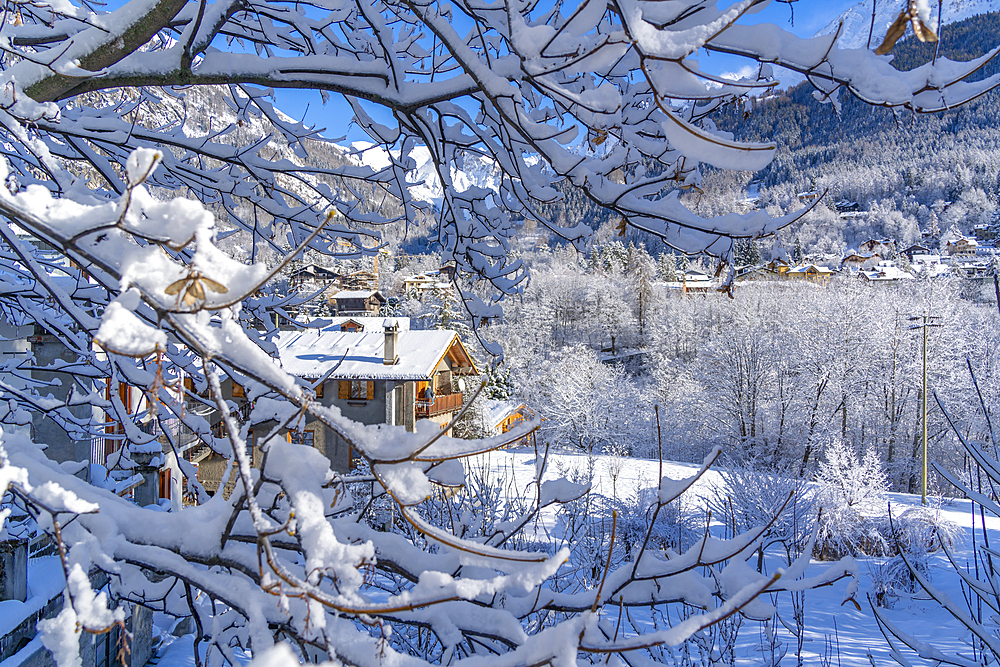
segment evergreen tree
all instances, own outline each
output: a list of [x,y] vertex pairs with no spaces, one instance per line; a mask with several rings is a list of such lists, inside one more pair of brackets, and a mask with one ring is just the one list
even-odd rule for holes
[[755,266],[759,264],[761,260],[761,254],[759,244],[757,239],[738,239],[735,244],[735,261],[738,266]]
[[672,253],[664,253],[659,256],[657,264],[658,276],[659,280],[666,282],[677,282],[678,278],[677,273],[677,264],[675,255]]
[[629,245],[629,281],[633,292],[636,318],[638,322],[640,339],[644,338],[647,321],[650,315],[656,296],[654,284],[656,277],[656,267],[652,259],[646,251],[644,246],[641,242],[638,246]]

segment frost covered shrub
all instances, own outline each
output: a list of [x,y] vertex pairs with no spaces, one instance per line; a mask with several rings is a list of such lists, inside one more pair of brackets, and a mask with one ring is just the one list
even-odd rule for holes
[[885,555],[890,549],[888,536],[884,525],[877,517],[884,513],[886,494],[888,483],[876,451],[870,448],[859,458],[855,452],[839,440],[834,440],[827,445],[825,457],[818,467],[816,481],[819,487],[817,500],[820,510],[820,531],[813,554],[819,560],[834,560],[847,555]]
[[878,608],[893,609],[898,601],[900,592],[912,592],[913,581],[909,570],[900,557],[895,557],[885,560],[872,560],[867,563],[867,568],[871,583],[871,595]]
[[[612,544],[611,564],[613,568],[634,558],[644,544],[650,550],[669,550],[680,552],[693,546],[704,532],[704,520],[684,511],[681,497],[657,510],[657,491],[655,487],[641,485],[634,492],[623,497],[610,497],[594,492],[562,505],[557,514],[556,532],[559,538],[571,550],[570,563],[575,566],[573,578],[578,580],[577,584],[592,584],[601,577],[608,560],[608,547]],[[558,474],[577,484],[592,485],[594,480],[592,461],[588,460],[586,466],[571,466],[559,461],[555,467]]]
[[730,533],[735,534],[772,522],[765,535],[764,550],[771,544],[782,543],[789,556],[800,551],[811,532],[815,515],[816,494],[807,481],[795,475],[791,463],[775,455],[737,453],[725,458],[720,469],[721,483],[704,499],[716,520],[724,521]]
[[901,592],[914,593],[919,589],[918,583],[911,573],[910,566],[929,581],[931,577],[929,555],[943,548],[951,550],[962,530],[957,524],[943,517],[939,505],[934,507],[911,507],[890,520],[888,517],[881,521],[880,532],[888,537],[887,546],[892,557],[882,562],[869,563],[869,571],[872,581],[872,593],[878,606],[892,609]]
[[940,505],[933,507],[910,507],[892,520],[891,528],[895,551],[900,551],[908,555],[923,555],[933,553],[943,548],[952,549],[962,530],[956,523],[945,518],[941,512]]
[[648,533],[650,537],[649,546],[656,549],[669,549],[678,551],[690,546],[701,537],[704,528],[703,521],[700,525],[695,516],[683,511],[681,499],[664,507],[654,516],[656,501],[656,489],[647,487],[639,489],[632,495],[622,500],[612,499],[608,504],[608,509],[618,511],[617,528],[618,536],[616,540],[624,552],[624,558],[630,558],[634,550],[640,546]]

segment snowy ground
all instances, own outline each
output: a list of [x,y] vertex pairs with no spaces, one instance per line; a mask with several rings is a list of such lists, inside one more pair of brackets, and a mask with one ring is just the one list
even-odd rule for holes
[[[873,568],[886,559],[858,559],[860,567],[859,612],[851,603],[841,606],[845,585],[841,584],[807,592],[805,610],[807,633],[803,651],[803,664],[847,667],[897,664],[891,657],[868,604],[867,595],[871,589]],[[970,634],[959,623],[923,594],[901,598],[886,615],[893,622],[910,634],[948,653],[965,651]],[[634,494],[637,488],[655,486],[659,465],[657,461],[619,458],[621,469],[614,485],[619,498]],[[534,479],[534,450],[521,449],[490,453],[487,465],[494,469],[515,473],[517,488],[524,488]],[[944,500],[941,514],[963,528],[955,553],[959,563],[971,562],[971,502]],[[932,556],[932,582],[947,593],[961,608],[965,609],[958,578],[942,553]],[[740,634],[741,658],[737,664],[761,664],[759,633],[754,623],[746,623]],[[711,470],[681,499],[687,508],[701,503],[699,497],[713,493],[722,480],[719,473]],[[575,454],[555,454],[550,457],[546,479],[554,477],[557,469],[586,468],[586,457]],[[611,458],[597,457],[594,491],[612,496],[612,483],[608,470]],[[698,470],[697,465],[664,462],[663,475],[676,479],[690,477]],[[920,506],[920,497],[907,494],[888,494],[896,515],[906,507]],[[794,641],[790,633],[780,627],[777,638],[788,645],[788,654],[780,664],[795,665]],[[788,594],[777,599],[779,614],[790,620],[792,616]],[[991,540],[1000,540],[1000,519],[986,518]],[[830,564],[814,561],[809,572],[817,575]],[[768,564],[769,570],[780,566],[776,552]],[[930,664],[910,655],[913,665]]]
[[[841,606],[845,583],[806,592],[805,615],[807,630],[803,650],[803,665],[847,667],[894,664],[867,601],[873,567],[881,563],[880,559],[860,559],[859,610],[849,603]],[[887,612],[888,618],[916,638],[930,642],[945,652],[964,651],[970,634],[956,621],[933,602],[918,594],[900,599],[894,609]],[[612,496],[612,485],[621,499],[641,489],[654,486],[658,473],[658,461],[597,457],[594,492]],[[491,453],[473,465],[484,466],[494,474],[514,479],[512,488],[528,489],[533,479],[535,455],[532,449],[519,449]],[[160,628],[164,641],[158,652],[157,667],[193,667],[191,635],[179,638],[170,636],[169,626]],[[955,551],[959,562],[971,561],[971,504],[967,501],[944,501],[941,512],[964,529]],[[745,665],[762,665],[761,638],[757,624],[748,622],[741,628],[736,664]],[[946,592],[964,609],[957,575],[952,573],[943,554],[932,558],[932,582]],[[682,499],[686,507],[694,508],[702,496],[712,493],[722,480],[717,472],[709,471]],[[586,469],[585,456],[561,453],[550,456],[546,479],[556,477],[556,470]],[[691,464],[663,463],[663,475],[678,479],[691,476],[699,467]],[[780,665],[796,665],[794,639],[786,629],[778,628],[778,640],[786,645],[788,653]],[[894,508],[919,505],[920,497],[903,494],[889,494]],[[792,616],[789,598],[786,593],[777,600],[779,614],[790,620]],[[990,539],[1000,541],[1000,520],[987,518]],[[828,564],[816,561],[810,567],[809,574],[819,574]],[[609,474],[609,466],[620,465],[620,472],[614,485]],[[770,571],[780,566],[776,552],[766,565]],[[932,664],[911,656],[912,665]],[[636,620],[641,624],[645,620],[640,615]]]

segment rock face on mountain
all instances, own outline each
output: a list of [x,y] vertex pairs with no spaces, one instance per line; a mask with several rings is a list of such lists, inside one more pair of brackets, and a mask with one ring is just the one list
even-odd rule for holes
[[[898,0],[874,0],[874,23],[872,19],[873,0],[861,0],[817,33],[818,35],[833,34],[842,23],[843,29],[838,43],[843,48],[873,48],[880,44],[884,37],[888,28],[898,16],[904,4]],[[958,22],[971,17],[997,10],[995,0],[944,0],[941,9],[941,22],[945,25]],[[938,6],[936,2],[929,2],[931,9],[930,27],[936,28],[938,21]]]

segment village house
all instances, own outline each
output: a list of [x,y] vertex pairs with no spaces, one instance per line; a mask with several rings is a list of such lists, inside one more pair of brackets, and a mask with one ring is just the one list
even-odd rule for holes
[[421,302],[427,294],[437,291],[450,293],[453,288],[452,282],[455,275],[456,267],[454,262],[449,262],[434,271],[427,271],[404,278],[403,283],[403,293],[408,298],[414,298]]
[[696,269],[689,269],[679,275],[679,280],[672,282],[662,282],[658,283],[666,288],[669,293],[694,294],[707,294],[717,292],[717,283],[707,274]]
[[374,272],[366,270],[362,270],[340,275],[337,279],[337,284],[342,290],[371,291],[378,290],[378,277]]
[[879,262],[883,260],[882,256],[878,253],[864,253],[852,250],[848,250],[845,254],[841,261],[841,266],[854,269],[864,268],[867,269],[876,266]]
[[339,275],[335,269],[310,263],[303,266],[292,272],[289,278],[289,286],[292,291],[316,291],[324,288],[338,279]]
[[1000,228],[1000,224],[996,223],[982,223],[974,225],[973,230],[977,241],[981,243],[986,242],[995,241],[998,235],[998,228]]
[[[0,552],[4,556],[0,561],[0,605],[3,609],[3,631],[0,635],[0,658],[5,664],[20,667],[55,667],[56,661],[49,649],[43,645],[37,626],[41,620],[55,618],[65,606],[66,583],[61,561],[54,544],[43,531],[23,529],[26,522],[16,522],[13,517],[7,520],[7,539],[0,541]],[[116,606],[125,612],[124,631],[128,633],[128,650],[122,652],[123,628],[115,624],[108,632],[98,634],[79,630],[79,667],[143,667],[155,653],[152,629],[152,610],[135,603],[120,601]],[[89,572],[90,585],[96,590],[106,592],[109,579],[105,573],[95,568]]]
[[[350,316],[346,317],[333,317],[328,324],[324,326],[325,330],[348,332],[382,331],[385,318],[374,316]],[[396,317],[395,320],[400,331],[406,331],[410,329],[410,318],[406,317]]]
[[911,263],[911,267],[915,273],[925,277],[931,278],[941,276],[946,276],[951,274],[951,268],[949,265],[942,263],[940,255],[923,254],[914,254]]
[[883,239],[870,239],[860,244],[858,250],[861,253],[872,254],[877,253],[883,257],[890,257],[895,255],[896,243],[894,239],[888,238]]
[[878,263],[875,267],[868,269],[863,269],[858,272],[858,277],[867,282],[874,283],[896,283],[906,280],[913,280],[913,275],[906,271],[898,267],[890,260],[886,260]]
[[[455,332],[447,330],[413,331],[401,330],[396,319],[385,319],[381,330],[356,332],[331,331],[283,332],[277,341],[281,363],[290,373],[313,383],[324,380],[315,387],[317,399],[324,404],[338,407],[345,417],[364,424],[389,424],[415,430],[417,421],[424,419],[446,426],[464,404],[462,376],[477,376],[479,372],[472,358]],[[328,456],[336,470],[347,471],[354,456],[348,444],[318,421],[309,421],[287,432],[289,441],[310,444]]]
[[[520,401],[504,400],[478,399],[483,402],[482,409],[486,429],[490,435],[501,435],[530,418],[534,414]],[[516,445],[523,444],[529,444],[530,440],[527,436],[512,444]]]
[[836,273],[835,271],[826,267],[814,264],[804,264],[790,269],[784,273],[784,278],[792,280],[803,280],[820,283],[827,283]]
[[961,237],[956,239],[947,241],[944,249],[948,256],[952,258],[966,258],[975,257],[977,253],[978,243],[975,239],[967,237]]
[[333,292],[344,290],[378,290],[377,257],[375,263],[376,271],[363,269],[347,273],[342,273],[335,268],[322,266],[312,263],[306,264],[293,271],[289,278],[289,287],[291,292],[314,292],[324,290],[333,290]]
[[380,314],[381,307],[387,303],[387,299],[377,290],[341,290],[332,295],[329,300],[331,308],[337,316],[376,316]]
[[912,263],[915,256],[925,256],[933,254],[929,247],[919,244],[914,244],[903,250],[901,254],[906,256]]
[[[405,318],[358,318],[366,325],[361,331],[342,330],[338,325],[318,330],[283,331],[276,341],[280,362],[286,371],[311,383],[317,401],[324,405],[337,407],[345,417],[365,425],[385,424],[404,427],[412,433],[420,420],[428,420],[444,428],[465,404],[465,376],[478,376],[480,372],[456,333],[449,330],[410,331]],[[352,468],[356,457],[349,443],[317,420],[311,419],[281,431],[288,441],[315,447],[329,458],[334,470],[346,472]],[[226,464],[225,458],[213,454],[207,448],[208,454],[191,461],[198,464],[198,479],[211,494],[217,492]],[[275,421],[255,424],[246,437],[252,465],[260,466],[262,437],[275,429]],[[252,406],[243,387],[227,379],[222,384],[223,395],[247,416]],[[214,436],[225,437],[221,419],[217,415],[213,422]],[[233,478],[223,492],[228,493],[235,487]],[[346,318],[341,326],[355,322],[355,318]],[[371,322],[376,319],[382,324],[376,329]]]

